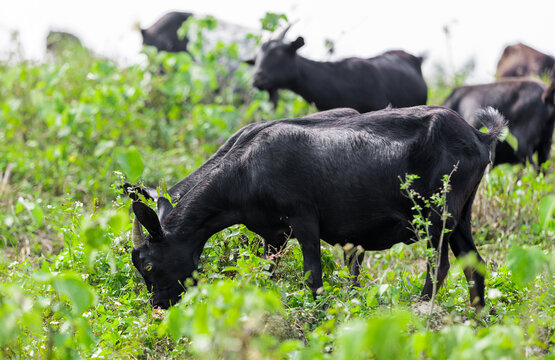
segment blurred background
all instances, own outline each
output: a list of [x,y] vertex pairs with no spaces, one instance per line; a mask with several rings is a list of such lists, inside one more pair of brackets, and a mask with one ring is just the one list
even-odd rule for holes
[[[523,1],[442,1],[438,0],[377,2],[369,1],[324,2],[315,0],[301,1],[286,0],[278,1],[262,1],[246,0],[232,1],[207,0],[200,2],[168,1],[110,1],[80,2],[65,0],[40,1],[36,0],[4,2],[0,17],[0,56],[5,55],[13,44],[11,39],[15,30],[18,34],[24,57],[39,60],[44,59],[45,39],[49,30],[67,31],[79,37],[84,45],[98,54],[114,59],[123,64],[130,64],[141,61],[141,37],[135,26],[148,27],[165,13],[172,10],[191,12],[198,15],[211,15],[220,20],[244,26],[255,31],[260,28],[260,20],[266,12],[286,13],[291,21],[298,21],[290,31],[288,37],[304,36],[307,44],[299,51],[302,55],[316,59],[337,59],[349,56],[371,57],[389,49],[400,48],[415,54],[425,54],[424,75],[429,78],[439,65],[447,72],[453,72],[462,67],[475,65],[467,80],[474,82],[486,82],[493,78],[496,64],[504,47],[510,43],[523,42],[545,53],[553,53],[552,28],[555,2],[551,0]],[[335,51],[331,56],[324,45],[327,40],[333,42]]]

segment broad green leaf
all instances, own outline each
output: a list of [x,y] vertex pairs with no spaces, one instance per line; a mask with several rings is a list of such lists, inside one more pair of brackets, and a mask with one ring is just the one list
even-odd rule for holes
[[160,329],[159,334],[167,333],[175,341],[179,340],[183,336],[185,335],[184,329],[188,320],[184,314],[183,310],[178,307],[173,307],[168,310],[167,315]]
[[122,210],[116,211],[109,211],[103,216],[107,217],[107,223],[113,233],[117,234],[123,231],[129,222],[129,217],[126,212]]
[[521,286],[525,286],[529,283],[545,268],[549,265],[549,260],[542,250],[536,247],[514,247],[509,252],[507,256],[507,266],[511,271],[512,277],[516,284]]
[[[505,141],[509,133],[509,129],[508,126],[504,126],[501,131],[497,138],[499,142],[500,141]],[[485,127],[481,127],[483,128],[479,131],[486,132],[487,132],[487,128]],[[486,131],[483,131],[484,130]]]
[[51,281],[52,277],[52,275],[50,272],[39,270],[37,270],[32,274],[32,278],[38,282],[47,282]]
[[121,168],[124,174],[126,174],[131,182],[135,182],[138,181],[143,172],[144,168],[144,164],[141,156],[138,150],[134,147],[132,147],[127,149],[119,147],[114,151],[114,156],[117,163]]
[[32,201],[26,199],[20,196],[16,205],[16,213],[19,213],[25,209],[29,212],[34,222],[37,226],[41,226],[43,222],[44,213],[41,207],[36,203]]
[[553,214],[555,210],[555,193],[550,195],[546,196],[540,201],[538,212],[538,219],[539,223],[543,229],[546,229],[553,218]]
[[509,132],[508,132],[506,137],[505,142],[507,142],[515,152],[517,151],[518,147],[518,140]]
[[303,343],[299,340],[293,339],[289,339],[291,340],[286,340],[282,342],[279,346],[279,353],[286,354],[286,353],[290,353],[295,350],[303,348]]
[[110,150],[115,146],[115,142],[112,140],[106,140],[104,141],[100,141],[97,145],[94,151],[94,156],[98,157],[106,153]]
[[196,306],[195,316],[193,319],[193,329],[195,334],[202,335],[206,335],[210,334],[208,325],[209,321],[209,316],[207,306],[206,304],[200,304]]
[[37,204],[35,204],[35,206],[31,211],[32,216],[34,221],[37,226],[41,226],[43,222],[44,214],[44,213],[41,207]]
[[355,359],[362,358],[364,354],[369,354],[369,349],[371,345],[371,342],[367,340],[368,323],[360,319],[347,323],[340,331],[338,337],[337,346],[338,348],[334,354],[336,359]]
[[371,353],[378,359],[402,359],[406,358],[408,346],[406,331],[408,325],[411,320],[411,316],[408,312],[396,310],[391,313],[365,320],[359,319],[347,323],[338,331],[337,349],[334,354],[334,358],[347,360],[371,358]]
[[96,302],[96,294],[91,287],[79,278],[77,274],[69,273],[63,273],[54,277],[53,281],[53,285],[60,297],[68,300],[76,314],[81,314]]
[[87,348],[91,348],[95,343],[95,338],[90,325],[86,318],[78,318],[75,322],[76,332],[76,336],[78,340],[79,344],[83,345]]
[[97,249],[109,243],[109,240],[105,233],[105,231],[97,221],[95,221],[89,217],[84,217],[81,223],[81,236],[87,246],[94,249]]

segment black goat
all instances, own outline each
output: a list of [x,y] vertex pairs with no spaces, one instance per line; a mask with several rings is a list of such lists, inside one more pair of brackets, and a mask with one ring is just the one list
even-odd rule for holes
[[145,29],[140,29],[144,45],[154,46],[159,51],[176,52],[187,51],[187,47],[189,40],[187,37],[180,39],[178,38],[177,31],[188,18],[192,16],[192,13],[178,12],[170,12],[164,15],[151,26]]
[[[553,131],[555,120],[555,113],[553,103],[553,94],[549,95],[553,84],[548,89],[542,82],[526,78],[505,78],[494,83],[469,86],[463,86],[456,88],[442,105],[456,111],[471,124],[477,128],[483,127],[474,115],[479,108],[490,106],[497,109],[507,119],[510,133],[517,139],[518,145],[516,152],[506,141],[498,142],[495,153],[495,165],[502,163],[520,163],[524,164],[528,161],[539,170],[539,166],[548,159],[551,147]],[[538,155],[538,165],[533,159],[533,155],[536,151]]]
[[320,62],[307,59],[297,54],[297,50],[304,45],[304,38],[298,37],[295,41],[288,43],[283,40],[288,27],[277,38],[263,43],[256,58],[246,62],[254,66],[253,85],[258,89],[268,91],[271,100],[277,107],[278,89],[288,89],[300,94],[308,103],[314,103],[319,110],[348,107],[355,109],[361,113],[385,108],[389,105],[396,107],[404,107],[427,104],[427,86],[423,78],[421,70],[422,58],[414,56],[403,51],[389,51],[383,54],[369,59],[357,58],[349,58],[334,62]]
[[[420,106],[411,108],[390,109],[359,115],[351,112],[343,116],[320,116],[304,119],[288,119],[248,125],[230,138],[214,156],[189,177],[193,184],[174,207],[164,198],[158,199],[158,215],[142,202],[133,202],[134,219],[132,260],[152,293],[152,306],[166,308],[179,300],[185,281],[196,270],[203,247],[211,235],[233,224],[242,223],[272,244],[281,245],[292,232],[301,244],[305,272],[311,271],[308,284],[315,296],[322,286],[322,272],[320,260],[320,239],[332,244],[354,244],[369,250],[386,249],[399,242],[411,243],[416,240],[408,227],[413,215],[411,202],[401,193],[399,177],[417,173],[420,177],[412,187],[424,197],[429,197],[442,186],[441,177],[451,172],[456,163],[458,169],[452,176],[447,202],[451,217],[446,225],[450,230],[442,247],[438,249],[442,228],[440,218],[431,215],[431,245],[441,253],[437,279],[440,286],[449,270],[448,251],[449,245],[457,257],[473,252],[482,261],[473,242],[471,231],[471,208],[475,193],[491,155],[491,147],[504,125],[503,118],[493,110],[482,111],[479,116],[490,129],[488,133],[481,133],[467,124],[457,113],[445,108]],[[478,307],[484,306],[484,276],[469,266],[464,272],[471,286],[470,295],[472,304]],[[434,288],[429,270],[421,296],[430,298]],[[175,188],[188,188],[187,181],[182,181]],[[149,236],[143,234],[141,225],[147,229]]]

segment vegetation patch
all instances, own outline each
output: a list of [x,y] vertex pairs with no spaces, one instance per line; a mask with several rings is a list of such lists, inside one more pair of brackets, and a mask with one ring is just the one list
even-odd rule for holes
[[[358,289],[348,287],[349,269],[343,262],[343,249],[322,243],[323,295],[315,300],[303,283],[302,254],[296,240],[290,240],[275,270],[272,261],[260,258],[264,248],[260,237],[238,224],[211,237],[202,255],[197,287],[189,286],[181,303],[166,311],[152,311],[147,291],[131,262],[131,201],[121,194],[121,185],[127,181],[159,187],[162,192],[198,167],[239,127],[255,121],[301,117],[316,110],[291,92],[283,92],[275,112],[265,93],[251,89],[249,68],[241,64],[232,72],[218,62],[222,57],[238,61],[236,44],[220,44],[204,52],[171,54],[145,49],[145,63],[124,67],[83,50],[71,51],[70,44],[45,64],[21,60],[16,53],[0,63],[0,329],[0,357],[10,359],[149,358],[310,359],[452,359],[463,358],[488,359],[555,358],[555,238],[554,201],[555,168],[549,160],[540,174],[529,166],[499,166],[486,173],[473,204],[473,234],[486,264],[486,308],[477,315],[468,301],[468,286],[462,270],[472,260],[451,261],[451,270],[434,301],[434,309],[418,300],[424,281],[428,252],[424,241],[408,246],[401,243],[388,250],[366,253]],[[439,103],[453,80],[429,81],[432,104]],[[287,18],[273,13],[264,20],[264,28],[272,30]]]

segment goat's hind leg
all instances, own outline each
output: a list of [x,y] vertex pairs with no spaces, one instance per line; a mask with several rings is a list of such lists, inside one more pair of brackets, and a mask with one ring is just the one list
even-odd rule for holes
[[[427,271],[425,284],[421,294],[422,300],[431,300],[435,291],[436,294],[447,276],[450,267],[448,255],[448,234],[444,234],[444,238],[441,245],[440,243],[439,245],[440,231],[432,231],[432,240],[428,242],[428,248],[433,248],[439,257],[439,261],[437,264],[434,259],[428,259],[427,264]],[[436,286],[434,287],[434,281]]]
[[483,275],[478,268],[480,264],[485,265],[484,261],[481,257],[474,243],[471,232],[470,219],[466,220],[462,219],[460,224],[454,229],[449,242],[452,250],[457,259],[462,258],[469,254],[474,254],[477,262],[478,263],[465,266],[464,271],[465,276],[469,285],[470,301],[472,305],[478,310],[479,310],[485,306],[485,280]]

